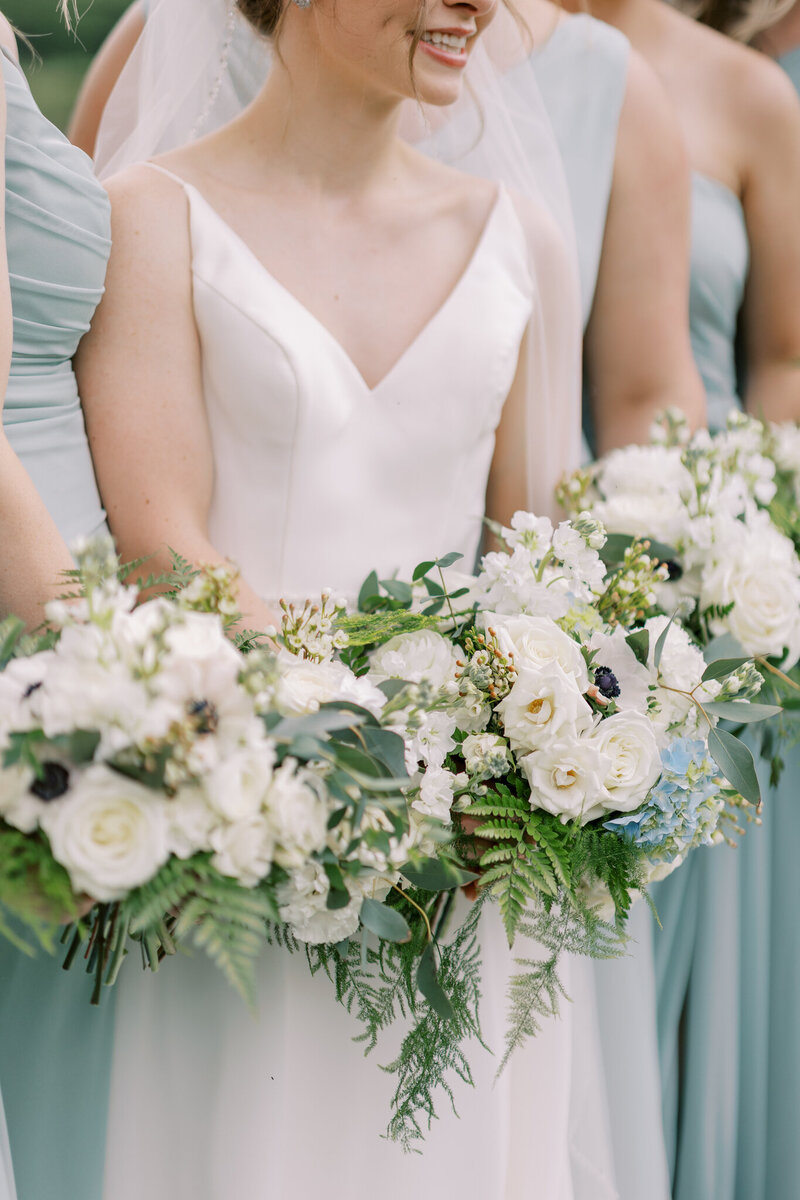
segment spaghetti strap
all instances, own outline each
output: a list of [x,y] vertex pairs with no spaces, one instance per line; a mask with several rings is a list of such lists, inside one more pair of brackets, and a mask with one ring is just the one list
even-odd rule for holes
[[150,160],[147,160],[138,165],[150,168],[156,171],[170,179],[186,190],[188,189],[193,190],[191,185],[183,178],[161,165]]

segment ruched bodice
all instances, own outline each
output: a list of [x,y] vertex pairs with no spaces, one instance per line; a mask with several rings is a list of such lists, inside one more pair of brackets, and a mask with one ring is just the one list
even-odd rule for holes
[[[190,206],[195,314],[202,346],[205,397],[214,451],[215,478],[209,526],[212,542],[241,566],[251,584],[267,597],[318,594],[321,583],[352,595],[372,566],[384,574],[412,569],[421,557],[458,549],[471,563],[478,547],[496,428],[516,370],[522,336],[531,314],[532,294],[524,236],[508,192],[501,191],[468,266],[446,301],[376,387],[370,389],[345,351],[324,326],[268,271],[195,188],[185,185]],[[350,530],[354,554],[342,553]]]
[[553,128],[564,166],[576,230],[584,327],[588,321],[595,292],[613,176],[619,120],[626,89],[630,43],[617,29],[582,13],[561,21],[534,56],[535,75]]
[[90,532],[103,522],[103,514],[94,479],[71,360],[102,295],[110,242],[110,214],[107,194],[94,178],[90,160],[70,143],[38,110],[18,65],[4,52],[1,56],[7,103],[7,126],[5,148],[6,192],[6,235],[13,318],[13,354],[2,417],[8,436],[66,539]]
[[741,307],[749,264],[749,244],[743,210],[738,197],[720,181],[694,172],[692,178],[692,227],[690,305],[690,329],[694,356],[706,388],[709,426],[714,430],[724,426],[728,410],[740,404],[735,357],[735,342],[738,313]]

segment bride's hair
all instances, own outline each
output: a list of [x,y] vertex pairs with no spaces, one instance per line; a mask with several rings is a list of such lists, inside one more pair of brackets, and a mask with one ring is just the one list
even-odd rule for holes
[[676,6],[684,12],[710,27],[743,43],[751,43],[759,33],[763,33],[792,8],[796,0],[677,0]]

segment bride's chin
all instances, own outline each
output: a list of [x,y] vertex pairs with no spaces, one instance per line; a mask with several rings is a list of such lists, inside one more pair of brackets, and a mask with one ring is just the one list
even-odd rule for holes
[[450,79],[436,79],[427,77],[421,72],[417,72],[415,76],[415,87],[414,98],[420,103],[437,107],[446,107],[455,103],[461,97],[463,89],[462,77]]

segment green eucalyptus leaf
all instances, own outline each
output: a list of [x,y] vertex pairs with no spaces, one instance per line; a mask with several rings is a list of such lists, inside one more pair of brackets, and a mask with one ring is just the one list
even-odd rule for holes
[[656,670],[659,668],[666,641],[669,633],[677,614],[677,609],[659,636],[656,642],[654,650],[654,665]]
[[362,734],[367,750],[384,764],[392,777],[396,779],[405,779],[409,781],[405,759],[405,742],[400,735],[387,729],[367,727],[362,730]]
[[704,710],[722,719],[740,724],[756,723],[778,715],[783,711],[780,706],[767,704],[751,703],[744,701],[716,701],[703,704]]
[[725,633],[713,638],[703,649],[703,655],[708,664],[719,660],[740,658],[747,662],[749,658],[735,637],[730,633]]
[[66,734],[57,736],[51,739],[51,744],[59,749],[64,751],[74,763],[79,764],[90,762],[93,758],[100,741],[100,734],[94,730],[79,730]]
[[358,598],[358,606],[361,610],[369,603],[380,598],[380,586],[377,573],[373,570],[364,581],[360,590]]
[[760,803],[761,795],[753,757],[748,747],[740,740],[725,730],[715,729],[709,730],[708,741],[709,752],[730,784],[747,800],[756,805]]
[[413,597],[413,592],[411,586],[407,583],[400,580],[390,579],[381,581],[381,585],[387,593],[394,599],[403,604],[410,604]]
[[363,723],[366,718],[359,713],[321,706],[316,712],[298,716],[284,718],[269,731],[274,739],[289,741],[299,737],[318,737],[339,730],[352,728]]
[[411,937],[411,931],[406,921],[398,911],[370,898],[365,898],[360,909],[360,918],[363,926],[379,937],[390,942],[403,943],[410,941]]
[[392,699],[408,686],[406,681],[399,679],[387,679],[377,685],[379,689],[389,701]]
[[449,567],[464,557],[462,553],[454,552],[450,552],[443,557],[437,560],[435,564],[438,568],[443,569]]
[[432,560],[420,563],[414,570],[412,576],[412,580],[416,582],[425,576],[430,570],[436,566],[436,562]]
[[644,666],[647,666],[649,653],[650,641],[649,631],[646,629],[640,629],[626,636],[625,641],[632,651],[639,663]]
[[601,559],[606,565],[615,565],[623,562],[625,552],[635,541],[642,542],[646,540],[649,545],[648,554],[653,558],[661,562],[675,561],[678,557],[677,550],[669,545],[643,536],[636,537],[619,533],[612,533],[607,535],[606,543],[598,552]]
[[438,981],[434,947],[429,944],[422,954],[417,972],[417,983],[419,990],[437,1014],[445,1020],[452,1020],[455,1014],[451,1003]]
[[751,660],[747,655],[746,657],[728,658],[722,658],[711,661],[704,671],[702,678],[703,682],[720,679],[737,670]]
[[401,873],[412,885],[426,891],[435,892],[447,891],[464,885],[478,878],[476,874],[465,869],[448,859],[432,857],[406,863],[401,869]]

